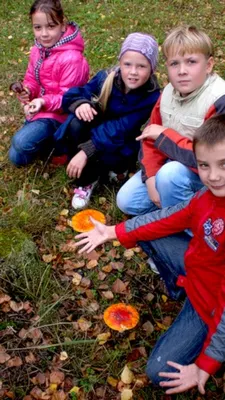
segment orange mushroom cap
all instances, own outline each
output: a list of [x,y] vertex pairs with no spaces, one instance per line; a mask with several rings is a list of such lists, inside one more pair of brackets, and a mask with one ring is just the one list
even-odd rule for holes
[[80,232],[86,232],[92,230],[94,227],[93,223],[91,222],[90,217],[91,217],[98,221],[105,224],[106,220],[104,214],[99,211],[92,209],[87,209],[82,211],[81,211],[76,214],[72,217],[72,226],[75,231]]
[[106,324],[108,326],[112,329],[116,330],[120,332],[131,329],[135,327],[139,321],[139,316],[138,312],[133,306],[122,303],[117,303],[119,304],[114,304],[108,307],[104,312],[104,313],[103,317]]

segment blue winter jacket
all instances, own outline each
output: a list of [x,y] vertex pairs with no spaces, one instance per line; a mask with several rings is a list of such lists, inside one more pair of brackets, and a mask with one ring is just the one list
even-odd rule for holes
[[[160,94],[158,83],[154,75],[142,86],[125,94],[123,82],[118,68],[114,81],[111,94],[108,101],[106,110],[101,120],[102,122],[91,130],[91,139],[96,151],[107,153],[118,153],[124,156],[129,156],[138,150],[139,143],[135,139],[140,133],[141,126],[147,121],[156,102]],[[67,128],[74,116],[74,111],[80,104],[89,102],[94,108],[97,104],[93,102],[93,97],[98,97],[104,82],[110,71],[106,70],[100,70],[84,87],[76,87],[72,88],[64,94],[62,104],[64,111],[71,112],[65,123],[63,123],[55,135],[56,140],[61,139],[66,132]]]

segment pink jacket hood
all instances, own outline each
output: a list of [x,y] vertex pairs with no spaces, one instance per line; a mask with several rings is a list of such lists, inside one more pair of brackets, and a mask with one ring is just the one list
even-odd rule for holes
[[45,48],[36,41],[35,44],[31,50],[30,59],[23,83],[31,92],[30,100],[41,97],[45,100],[45,106],[31,119],[34,120],[40,118],[53,118],[61,122],[65,120],[66,116],[61,109],[62,97],[64,93],[72,87],[85,85],[89,78],[89,66],[83,54],[84,48],[84,42],[78,27],[75,23],[71,22],[67,25],[67,30],[56,44],[50,48]]

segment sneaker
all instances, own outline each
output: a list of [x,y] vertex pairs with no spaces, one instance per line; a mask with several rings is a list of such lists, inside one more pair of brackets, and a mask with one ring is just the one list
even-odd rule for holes
[[128,174],[128,170],[123,173],[117,174],[115,172],[111,171],[109,171],[109,181],[111,182],[115,182],[117,183],[122,182],[127,178]]
[[90,197],[92,193],[95,186],[97,185],[98,181],[95,182],[87,186],[75,188],[74,191],[74,195],[72,199],[72,207],[75,209],[81,209],[86,207],[90,199]]
[[151,258],[148,258],[147,263],[149,264],[150,268],[152,271],[153,272],[156,274],[160,274],[154,262]]
[[55,165],[56,166],[62,166],[66,164],[67,164],[68,160],[68,158],[67,154],[64,154],[60,156],[53,156],[51,160],[51,164]]

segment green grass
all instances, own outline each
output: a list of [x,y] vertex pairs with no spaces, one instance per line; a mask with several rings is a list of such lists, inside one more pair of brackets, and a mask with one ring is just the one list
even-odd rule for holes
[[[104,385],[106,400],[115,399],[119,392],[105,382],[109,376],[119,379],[121,371],[133,349],[143,346],[148,354],[161,332],[156,329],[150,337],[141,329],[141,325],[148,320],[154,325],[168,315],[175,317],[180,305],[169,301],[164,303],[161,296],[163,292],[158,281],[145,266],[143,255],[138,253],[130,260],[123,258],[124,249],[106,245],[98,266],[91,271],[83,267],[74,271],[90,279],[90,287],[78,289],[71,283],[71,276],[65,274],[64,262],[76,263],[83,260],[74,252],[61,252],[60,245],[73,238],[74,234],[68,225],[64,231],[56,230],[57,225],[66,225],[66,218],[60,217],[62,209],[69,209],[69,218],[74,212],[70,209],[71,185],[63,168],[55,169],[39,161],[23,169],[15,169],[6,159],[11,137],[23,122],[23,113],[16,99],[9,92],[10,83],[23,77],[27,64],[29,50],[33,42],[33,35],[28,17],[28,13],[31,2],[27,0],[4,2],[0,11],[1,33],[0,98],[0,212],[0,284],[2,292],[9,295],[16,302],[29,301],[33,309],[30,315],[23,310],[17,313],[0,305],[0,343],[9,350],[24,348],[11,354],[22,357],[23,367],[10,368],[0,363],[0,386],[14,393],[16,400],[22,399],[35,387],[31,380],[39,372],[46,373],[54,366],[61,350],[67,351],[69,357],[60,367],[72,384],[83,388],[85,399],[97,399],[96,391]],[[224,47],[225,17],[223,1],[192,1],[174,0],[169,2],[156,0],[102,1],[81,1],[65,0],[63,4],[68,18],[78,23],[85,39],[85,54],[90,64],[92,75],[102,68],[110,67],[116,63],[122,40],[131,32],[138,31],[153,33],[161,46],[168,30],[180,23],[194,24],[205,29],[215,44],[215,70],[224,78]],[[126,300],[134,304],[141,311],[141,322],[133,339],[129,339],[129,332],[121,335],[113,331],[109,342],[102,346],[88,341],[108,330],[101,318],[105,308],[113,302]],[[108,184],[97,191],[90,206],[107,213],[110,224],[120,220],[124,217],[115,205],[115,196],[118,188]],[[20,329],[30,329],[38,326],[46,343],[58,345],[53,348],[32,350],[37,360],[32,365],[24,362],[28,352],[25,347],[35,345],[32,339],[23,341],[19,336]],[[113,300],[103,299],[100,285],[107,284],[109,291],[116,278],[129,282],[130,291],[128,297],[117,293]],[[163,399],[163,391],[149,386],[135,391],[135,399]],[[208,382],[206,399],[224,399],[223,389],[215,387],[222,381],[218,379]],[[110,272],[102,282],[98,274],[111,261],[124,263],[122,270]],[[142,374],[147,360],[143,356],[130,364],[135,374]],[[167,78],[161,51],[157,74],[162,87]],[[82,317],[91,322],[91,327],[86,333],[77,328],[75,322]],[[186,394],[179,395],[176,399],[203,399],[194,390]],[[85,340],[84,344],[62,346],[66,340]],[[88,308],[92,301],[98,301],[99,309],[94,313]],[[43,262],[43,255],[53,255],[53,261],[49,263]],[[155,297],[150,303],[145,298],[149,292],[154,292]],[[99,197],[105,197],[107,202],[100,206]],[[38,340],[36,346],[42,345],[43,341]]]

